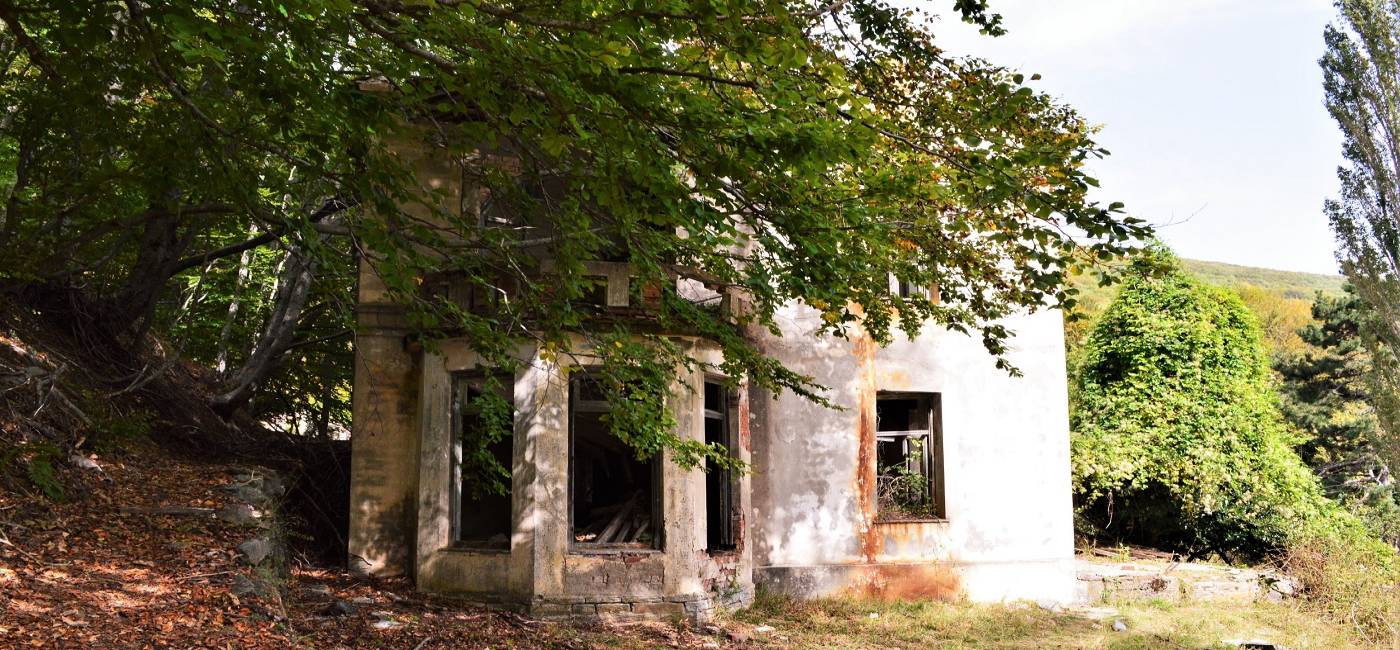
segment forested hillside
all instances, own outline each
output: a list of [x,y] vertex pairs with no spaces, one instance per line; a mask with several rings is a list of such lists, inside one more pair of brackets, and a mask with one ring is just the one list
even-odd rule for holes
[[[1342,275],[1326,275],[1246,266],[1217,262],[1182,258],[1181,263],[1189,274],[1208,284],[1231,288],[1246,286],[1256,287],[1276,294],[1281,298],[1303,300],[1311,303],[1316,292],[1320,291],[1329,295],[1341,295],[1344,279]],[[1094,311],[1106,304],[1117,290],[1117,286],[1099,286],[1091,272],[1074,275],[1074,285],[1079,291],[1084,308]]]
[[1344,279],[1340,274],[1328,275],[1245,266],[1203,260],[1183,259],[1183,266],[1190,274],[1207,283],[1219,286],[1232,287],[1247,285],[1278,292],[1285,297],[1311,301],[1317,291],[1338,296],[1342,291]]
[[[1344,278],[1339,275],[1326,275],[1252,267],[1200,260],[1180,259],[1183,269],[1191,276],[1207,284],[1234,290],[1260,321],[1266,343],[1271,350],[1294,354],[1301,352],[1304,345],[1297,331],[1311,322],[1310,310],[1317,292],[1334,297],[1342,294]],[[1079,305],[1075,311],[1081,318],[1067,322],[1067,337],[1072,348],[1082,344],[1089,322],[1107,306],[1119,289],[1118,284],[1102,286],[1093,272],[1083,272],[1073,276],[1073,286],[1079,290]]]

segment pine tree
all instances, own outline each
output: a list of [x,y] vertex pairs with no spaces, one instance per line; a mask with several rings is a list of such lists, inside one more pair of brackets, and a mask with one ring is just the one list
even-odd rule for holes
[[1281,405],[1285,418],[1308,437],[1297,449],[1323,481],[1330,495],[1336,497],[1365,491],[1389,481],[1389,471],[1374,449],[1373,442],[1377,433],[1376,416],[1369,403],[1370,389],[1366,378],[1372,364],[1361,336],[1362,321],[1368,314],[1366,303],[1349,286],[1346,295],[1337,298],[1318,294],[1311,313],[1317,322],[1299,330],[1299,336],[1310,346],[1301,356],[1276,361],[1275,368],[1282,376]]
[[1384,349],[1376,338],[1369,335],[1375,316],[1369,305],[1348,285],[1344,296],[1332,297],[1318,294],[1311,313],[1316,322],[1297,332],[1309,348],[1301,355],[1276,361],[1275,368],[1283,379],[1280,389],[1281,409],[1286,419],[1306,437],[1296,448],[1322,482],[1327,494],[1353,511],[1378,535],[1392,544],[1400,542],[1400,511],[1389,466],[1381,449],[1390,438],[1377,414],[1377,393],[1384,389],[1378,384],[1371,349]]

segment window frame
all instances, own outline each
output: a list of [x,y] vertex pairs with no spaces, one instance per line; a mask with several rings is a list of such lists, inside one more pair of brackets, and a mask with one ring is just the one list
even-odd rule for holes
[[[740,485],[736,473],[728,469],[707,469],[705,473],[705,551],[712,555],[738,551],[741,542],[739,534],[740,508]],[[706,374],[702,379],[701,394],[702,435],[708,444],[708,422],[714,420],[720,423],[720,441],[725,447],[730,458],[737,458],[738,436],[738,391],[726,386],[727,378],[717,375]],[[710,533],[710,475],[718,472],[722,477],[723,491],[719,498],[729,516],[719,518],[722,522],[719,544],[712,547]],[[710,384],[717,387],[719,403],[719,410],[708,409],[708,392]]]
[[[874,408],[876,409],[873,458],[876,489],[872,506],[875,523],[931,523],[948,521],[946,494],[942,406],[942,392],[877,391]],[[882,514],[880,507],[880,484],[882,479],[880,452],[880,443],[902,442],[902,453],[906,463],[909,455],[909,440],[924,439],[925,452],[922,456],[920,471],[926,479],[932,515],[918,517],[898,517]],[[924,412],[926,428],[913,428],[898,430],[881,430],[878,415],[880,401],[927,400]]]
[[611,410],[611,403],[605,400],[579,400],[577,387],[578,383],[589,378],[589,372],[598,371],[598,367],[580,367],[571,372],[567,382],[567,468],[566,481],[567,539],[566,548],[570,554],[665,553],[666,538],[664,521],[663,458],[658,454],[649,460],[651,487],[650,512],[653,540],[649,545],[630,543],[598,543],[578,542],[575,538],[575,478],[576,474],[575,413],[606,413]]
[[[449,547],[456,550],[508,553],[516,530],[513,477],[516,459],[515,431],[514,378],[509,373],[482,369],[449,372],[450,432],[448,485],[449,495]],[[470,385],[473,381],[484,381],[493,376],[497,377],[509,391],[508,399],[511,404],[512,420],[512,429],[508,437],[511,448],[509,470],[512,476],[507,478],[508,522],[506,529],[507,543],[504,548],[488,544],[486,540],[463,540],[463,474],[462,470],[464,423],[458,386]]]

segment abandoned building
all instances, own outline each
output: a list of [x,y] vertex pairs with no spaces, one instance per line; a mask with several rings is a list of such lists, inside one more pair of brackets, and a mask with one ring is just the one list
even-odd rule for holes
[[[812,309],[792,303],[779,314],[782,336],[752,334],[765,352],[827,387],[842,410],[831,410],[790,395],[780,398],[695,371],[682,376],[671,405],[682,438],[721,443],[752,467],[749,473],[685,471],[663,457],[639,462],[599,421],[610,406],[583,374],[522,348],[523,370],[491,383],[464,340],[450,340],[429,350],[404,344],[410,331],[370,266],[363,265],[359,282],[349,553],[358,570],[377,575],[409,575],[419,589],[512,607],[538,616],[707,617],[714,607],[742,606],[759,588],[801,596],[853,593],[882,597],[1072,600],[1074,587],[1067,403],[1062,316],[1052,309],[1013,318],[1006,324],[1018,333],[1007,356],[1025,375],[1017,379],[998,369],[977,338],[933,329],[882,348],[869,341],[816,337],[820,319]],[[511,474],[507,496],[480,496],[467,489],[456,454],[474,422],[467,405],[475,392],[499,389],[514,407],[513,434],[491,450]],[[605,305],[625,306],[629,298],[627,265],[599,262],[588,271],[606,280]],[[408,152],[424,180],[450,193],[460,177],[430,154]],[[718,362],[718,347],[692,336],[692,356]]]

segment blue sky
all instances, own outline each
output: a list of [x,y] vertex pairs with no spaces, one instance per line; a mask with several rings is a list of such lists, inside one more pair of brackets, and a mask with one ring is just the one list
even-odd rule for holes
[[922,4],[943,17],[934,25],[939,42],[951,52],[976,55],[1044,78],[1035,85],[1077,108],[1091,123],[1103,125],[1097,138],[1113,155],[1090,168],[1103,184],[1098,200],[1126,202],[1129,211],[1161,227],[1160,236],[1182,256],[1254,266],[1335,274],[1334,241],[1321,210],[1323,199],[1335,193],[1341,137],[1322,104],[1321,74],[1316,63],[1323,50],[1321,32],[1335,13],[1327,0],[991,0],[991,7],[1004,16],[1007,36],[987,38],[956,19],[949,0]]

